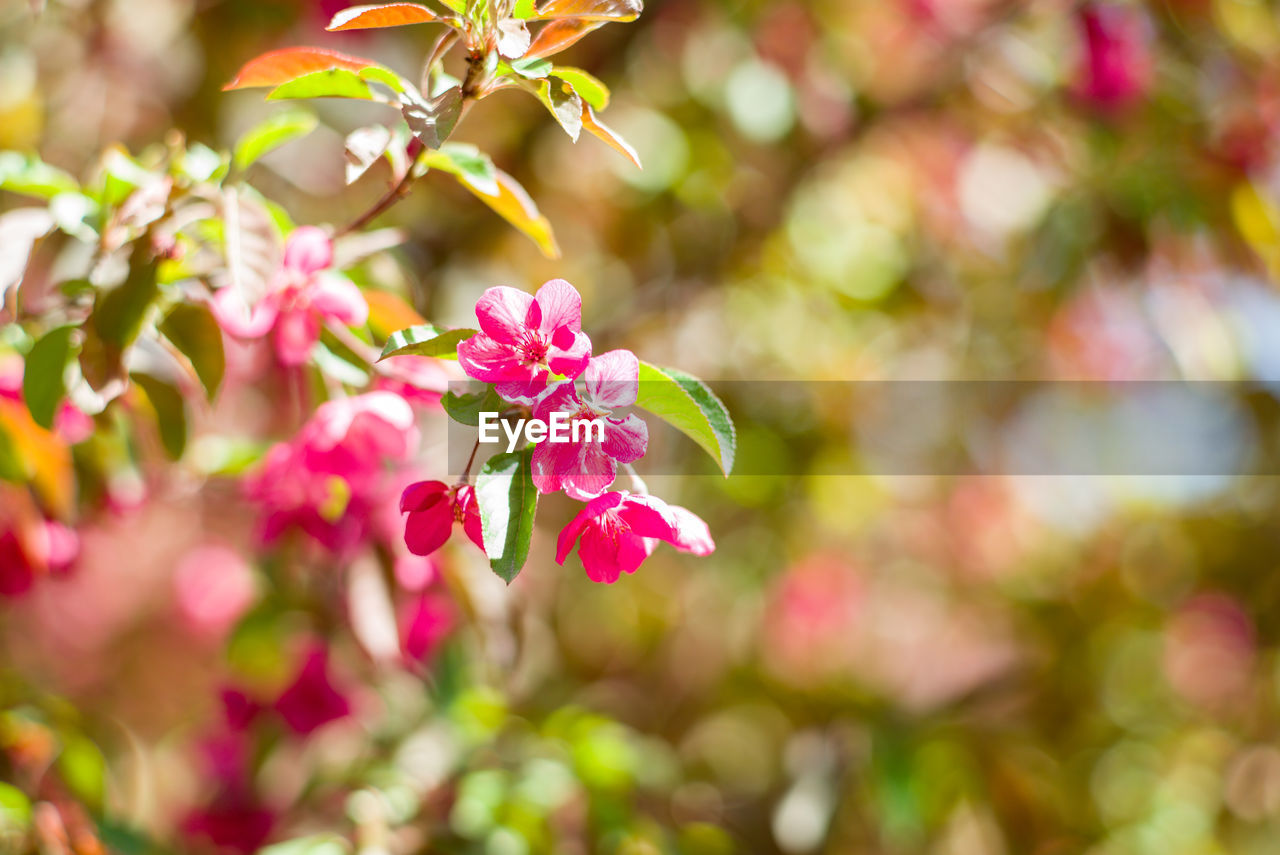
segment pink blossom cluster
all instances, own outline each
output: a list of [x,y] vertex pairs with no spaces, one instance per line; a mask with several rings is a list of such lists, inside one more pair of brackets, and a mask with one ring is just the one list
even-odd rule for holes
[[[598,422],[603,429],[574,431],[575,442],[538,442],[532,453],[532,481],[539,493],[561,492],[587,504],[560,533],[556,561],[562,565],[576,544],[587,575],[596,582],[613,583],[624,573],[633,573],[661,541],[700,556],[714,551],[714,543],[704,522],[687,509],[669,505],[655,496],[610,490],[621,466],[642,458],[648,446],[647,426],[637,415],[618,412],[636,403],[639,390],[639,359],[628,350],[614,350],[593,356],[591,339],[581,330],[581,296],[571,284],[558,278],[542,285],[534,296],[511,287],[493,287],[484,293],[475,307],[480,332],[458,345],[458,360],[467,377],[491,384],[504,401],[548,422],[554,413],[566,414],[572,422]],[[456,521],[475,544],[483,548],[482,527],[473,489],[465,482],[451,487],[439,481],[414,483],[403,492],[401,511],[407,514],[405,541],[414,554],[430,554],[446,542]]]

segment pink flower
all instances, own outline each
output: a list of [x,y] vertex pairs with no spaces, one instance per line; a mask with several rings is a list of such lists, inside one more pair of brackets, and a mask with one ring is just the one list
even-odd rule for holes
[[189,814],[181,826],[188,836],[204,838],[221,850],[247,854],[257,851],[269,838],[276,819],[274,813],[260,804],[256,798],[240,789],[228,789],[218,795],[210,805]]
[[409,485],[403,492],[400,502],[401,512],[408,514],[405,525],[405,544],[414,555],[427,556],[439,549],[450,537],[454,522],[461,523],[467,536],[483,550],[480,516],[473,489],[467,485],[459,485],[452,488],[439,481],[422,481]]
[[274,707],[291,730],[300,735],[309,735],[323,725],[348,715],[351,710],[348,698],[332,684],[328,671],[328,652],[326,648],[317,644],[307,652],[301,668],[292,684],[281,693]]
[[293,441],[276,445],[268,452],[258,470],[245,481],[246,494],[265,509],[262,538],[269,543],[293,527],[304,531],[332,551],[340,553],[367,540],[378,528],[378,510],[387,502],[394,502],[394,477],[387,465],[406,462],[418,445],[419,435],[413,410],[406,401],[390,391],[376,391],[349,398],[332,400],[321,405]]
[[447,597],[441,594],[423,594],[402,613],[401,620],[402,631],[401,636],[402,651],[408,659],[421,662],[428,661],[451,632],[455,622],[453,606]]
[[715,546],[705,522],[688,510],[667,504],[656,497],[648,495],[634,495],[624,492],[610,492],[590,501],[559,535],[556,560],[562,566],[575,544],[579,544],[579,555],[589,578],[597,582],[614,583],[623,572],[633,573],[653,551],[658,540],[668,542],[680,550],[701,556],[711,554]]
[[489,288],[477,303],[476,312],[481,332],[458,345],[459,363],[468,376],[496,386],[497,393],[505,399],[529,403],[545,390],[551,373],[574,379],[585,369],[591,350],[590,340],[581,330],[581,297],[573,286],[561,279],[553,279],[544,284],[534,296],[510,287]]
[[1151,60],[1148,42],[1147,22],[1141,11],[1133,7],[1113,4],[1092,4],[1081,10],[1079,22],[1084,45],[1084,52],[1077,73],[1075,88],[1078,95],[1102,110],[1113,111],[1128,105],[1142,96],[1148,88],[1151,74]]
[[[578,395],[572,382],[563,382],[550,391],[535,407],[533,416],[549,423],[554,413],[566,413],[579,430],[578,442],[541,442],[535,447],[532,460],[534,484],[541,493],[549,493],[563,488],[570,497],[584,501],[604,493],[616,478],[617,463],[630,463],[643,456],[647,447],[647,425],[637,415],[629,414],[625,419],[611,418],[612,409],[634,405],[638,392],[639,361],[629,350],[614,350],[591,359],[582,374],[585,381],[583,395]],[[603,441],[594,440],[602,429]]]
[[179,610],[189,626],[202,636],[216,637],[223,635],[256,600],[256,586],[252,570],[239,554],[223,546],[206,545],[194,549],[183,558],[174,577],[176,599]]
[[282,265],[268,284],[266,294],[253,306],[249,305],[244,295],[234,287],[225,287],[218,290],[210,301],[210,306],[221,326],[231,335],[242,338],[258,338],[274,330],[277,356],[285,365],[298,365],[306,362],[319,337],[322,323],[330,319],[348,326],[364,324],[368,316],[368,306],[358,288],[347,279],[329,270],[332,262],[332,242],[323,230],[309,225],[295,229],[287,240]]
[[48,572],[66,571],[79,554],[79,539],[75,531],[55,521],[39,521],[23,529],[11,528],[0,533],[0,597],[18,597],[28,592],[34,585],[37,577]]

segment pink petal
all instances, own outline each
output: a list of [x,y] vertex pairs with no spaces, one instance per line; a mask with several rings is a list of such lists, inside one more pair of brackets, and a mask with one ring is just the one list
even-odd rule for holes
[[473,488],[464,485],[458,489],[458,501],[463,509],[463,526],[464,532],[476,546],[483,551],[484,547],[481,518],[475,497]]
[[482,332],[460,343],[458,347],[459,364],[468,377],[490,383],[509,381],[526,381],[534,374],[531,369],[521,364],[513,347],[498,341]]
[[261,301],[251,309],[234,287],[224,287],[215,292],[209,301],[209,308],[221,327],[229,334],[238,338],[257,338],[267,333],[277,321],[277,312],[274,301],[268,298]]
[[323,316],[333,319],[348,326],[361,326],[367,321],[369,312],[367,303],[358,287],[347,278],[334,274],[316,276],[308,293],[312,307]]
[[576,446],[566,444],[562,447],[578,447],[582,449],[576,465],[571,471],[562,473],[562,487],[567,496],[580,501],[586,501],[601,495],[611,486],[617,475],[616,463],[595,442]]
[[678,535],[678,524],[670,506],[656,496],[644,495],[628,495],[618,510],[618,515],[636,535],[672,542]]
[[609,584],[616,582],[622,573],[634,573],[652,551],[654,545],[651,541],[627,531],[597,526],[588,529],[582,536],[579,548],[579,555],[588,577],[594,581]]
[[604,453],[621,463],[630,463],[644,456],[647,449],[647,424],[637,416],[633,414],[620,421],[610,418],[605,418],[604,440],[602,447]]
[[624,500],[624,494],[620,492],[611,492],[594,499],[587,503],[584,507],[562,531],[559,536],[557,546],[556,562],[562,565],[585,527],[606,511],[616,507]]
[[[583,372],[587,365],[591,355],[591,341],[585,333],[578,333],[568,342],[560,342],[562,336],[558,333],[553,339],[553,345],[548,352],[548,365],[554,373],[570,378],[575,378]],[[563,333],[568,328],[561,328]]]
[[283,263],[284,268],[307,275],[311,275],[329,267],[332,262],[332,242],[329,237],[322,229],[312,226],[301,226],[291,233],[286,242]]
[[577,444],[563,443],[553,443],[545,440],[534,447],[532,459],[532,480],[537,490],[543,494],[555,492],[561,488],[565,475],[574,471],[580,467],[581,446]]
[[638,390],[639,360],[630,350],[613,350],[591,358],[583,373],[586,395],[591,402],[608,409],[630,406],[636,402]]
[[670,542],[678,549],[700,556],[710,555],[714,550],[715,545],[706,523],[694,513],[682,507],[676,506],[670,506],[670,512],[674,515],[677,525],[677,537]]
[[405,534],[405,544],[414,555],[424,556],[432,554],[448,541],[453,523],[453,515],[451,505],[441,495],[438,500],[430,503],[423,511],[410,513],[406,519]]
[[571,284],[562,279],[554,279],[542,284],[534,297],[539,313],[538,319],[532,322],[541,331],[548,334],[554,334],[564,327],[576,334],[581,331],[581,296]]
[[540,398],[533,409],[533,416],[538,419],[549,422],[555,412],[574,413],[580,408],[581,404],[572,382],[565,381],[555,385]]
[[402,493],[399,506],[401,513],[423,511],[446,493],[449,488],[441,481],[421,481],[408,485]]
[[282,313],[279,318],[276,330],[276,351],[281,362],[286,365],[302,365],[308,360],[312,349],[320,335],[318,319],[310,312],[294,310]]
[[498,286],[485,291],[476,306],[476,314],[481,330],[495,341],[506,344],[516,344],[527,329],[526,319],[535,299],[527,293],[507,286]]

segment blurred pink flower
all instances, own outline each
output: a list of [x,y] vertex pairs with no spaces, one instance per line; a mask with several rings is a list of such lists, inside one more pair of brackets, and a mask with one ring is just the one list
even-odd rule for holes
[[223,330],[238,338],[258,338],[274,330],[277,355],[284,365],[304,364],[319,337],[322,323],[329,319],[348,326],[362,325],[368,318],[368,306],[358,288],[344,277],[328,270],[332,262],[332,241],[322,229],[305,225],[295,230],[287,240],[281,268],[268,284],[266,294],[251,307],[242,293],[232,286],[218,289],[209,304]]
[[394,482],[387,464],[403,464],[414,452],[420,439],[414,414],[407,401],[392,392],[376,391],[349,398],[331,400],[322,405],[292,441],[273,446],[258,469],[244,481],[247,495],[265,508],[262,536],[269,543],[291,528],[302,530],[334,552],[341,552],[362,543],[378,530],[377,512],[383,503],[394,500]]
[[476,304],[476,314],[482,331],[458,345],[459,363],[469,377],[496,385],[497,393],[507,400],[531,402],[545,390],[551,373],[572,378],[582,373],[590,356],[591,342],[581,330],[581,296],[566,280],[554,279],[542,285],[534,296],[514,288],[502,286],[488,289]]
[[384,360],[380,364],[384,372],[378,379],[375,388],[392,392],[404,398],[412,404],[424,407],[438,407],[451,379],[449,371],[440,360],[426,357],[403,355]]
[[75,531],[55,521],[40,521],[22,531],[10,528],[0,533],[0,596],[16,597],[26,593],[34,586],[37,577],[51,571],[58,572],[68,569],[79,553],[79,538]]
[[292,684],[285,689],[276,701],[274,707],[291,730],[300,735],[308,735],[327,723],[347,716],[352,711],[347,697],[332,684],[328,670],[328,649],[316,643],[305,655],[302,666]]
[[1174,690],[1186,700],[1205,706],[1225,705],[1241,697],[1250,684],[1256,658],[1257,639],[1253,621],[1238,602],[1226,595],[1211,593],[1194,596],[1171,617],[1165,631],[1163,662],[1166,677]]
[[572,382],[561,382],[537,403],[533,416],[549,423],[554,413],[564,413],[581,428],[598,421],[603,427],[603,442],[585,440],[594,433],[582,432],[578,442],[541,442],[535,447],[532,460],[533,481],[539,492],[549,493],[563,488],[570,497],[584,501],[596,497],[609,488],[616,476],[618,463],[631,463],[644,455],[648,442],[647,425],[637,416],[629,413],[624,420],[610,417],[612,409],[634,405],[638,392],[639,361],[631,351],[615,350],[590,359],[583,373],[585,391],[580,398]]
[[400,510],[408,515],[405,524],[405,544],[414,555],[426,556],[435,552],[449,539],[454,522],[462,524],[465,534],[483,550],[480,516],[473,489],[467,485],[459,485],[452,488],[440,481],[421,481],[409,485],[401,495]]
[[1138,6],[1109,3],[1088,4],[1079,12],[1079,25],[1083,42],[1083,51],[1074,86],[1076,94],[1101,110],[1114,111],[1133,103],[1145,94],[1150,85],[1152,61],[1149,43],[1149,23]]
[[415,661],[424,662],[430,659],[443,641],[451,632],[455,624],[454,609],[449,599],[441,593],[425,593],[402,610],[400,618],[402,651],[407,658]]
[[249,853],[257,851],[269,838],[276,819],[273,812],[260,804],[256,798],[240,790],[230,790],[219,794],[207,807],[189,813],[182,825],[183,830],[188,836],[206,839],[216,847],[230,852]]
[[575,544],[579,544],[579,556],[589,578],[596,582],[613,583],[624,573],[633,573],[652,552],[659,540],[668,542],[680,550],[702,556],[710,554],[715,547],[706,524],[689,510],[668,504],[654,496],[630,494],[626,492],[610,492],[590,501],[559,535],[556,560],[562,566]]
[[179,611],[190,627],[201,635],[216,637],[223,635],[255,601],[257,591],[252,570],[240,555],[226,546],[206,545],[195,548],[183,558],[174,576],[175,594]]

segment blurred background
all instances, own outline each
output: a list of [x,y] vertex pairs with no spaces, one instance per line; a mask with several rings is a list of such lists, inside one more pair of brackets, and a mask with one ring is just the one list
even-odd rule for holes
[[[1242,469],[1197,476],[855,474],[866,452],[852,415],[810,380],[1212,381],[1227,423],[1215,442],[1274,450],[1274,427],[1236,381],[1280,382],[1280,172],[1280,9],[1265,0],[1074,3],[1063,0],[650,0],[638,22],[606,27],[557,58],[599,75],[615,92],[607,120],[638,148],[643,172],[591,137],[572,145],[534,100],[500,92],[472,110],[455,138],[477,144],[526,186],[554,227],[564,256],[554,262],[450,180],[430,175],[380,223],[402,227],[410,240],[352,275],[403,295],[434,322],[466,326],[482,289],[566,277],[584,294],[584,323],[599,351],[618,346],[713,381],[768,381],[724,385],[745,471],[788,474],[653,476],[650,488],[707,519],[719,549],[704,560],[660,548],[637,574],[606,587],[552,561],[555,533],[575,508],[549,499],[528,567],[507,590],[464,543],[451,546],[436,569],[467,591],[419,601],[421,668],[372,667],[366,658],[370,620],[331,625],[299,605],[252,606],[279,580],[239,548],[254,511],[218,479],[125,503],[83,529],[77,571],[2,607],[0,848],[48,817],[23,794],[29,764],[56,763],[86,814],[63,811],[68,853],[253,851],[261,843],[300,839],[288,853],[864,853],[868,855],[1269,855],[1280,850],[1280,481]],[[115,144],[137,152],[175,129],[219,149],[274,109],[258,92],[219,92],[243,61],[273,47],[311,43],[378,59],[412,77],[435,35],[430,27],[325,35],[339,2],[295,0],[0,0],[0,149],[32,150],[77,175]],[[317,101],[322,127],[259,162],[249,179],[301,223],[346,223],[386,189],[380,169],[344,188],[343,137],[375,116],[376,106]],[[334,708],[310,740],[257,736],[247,792],[212,792],[206,771],[242,698],[232,686],[295,687],[306,710]],[[1007,448],[1017,434],[958,432],[944,411],[897,409],[901,441]],[[672,444],[654,470],[708,472],[695,447]],[[1016,411],[1043,433],[1065,415],[1028,395]],[[270,392],[241,385],[243,418],[270,406]],[[298,637],[324,642],[299,654]]]

